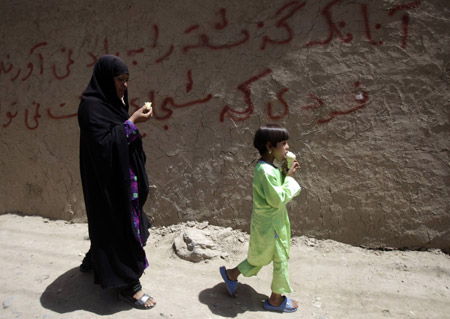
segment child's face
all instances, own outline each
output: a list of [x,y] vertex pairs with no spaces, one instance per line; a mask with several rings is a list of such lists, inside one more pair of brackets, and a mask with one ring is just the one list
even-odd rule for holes
[[273,154],[275,158],[279,161],[283,161],[285,158],[286,154],[289,150],[289,146],[287,140],[279,142],[278,142],[273,150]]

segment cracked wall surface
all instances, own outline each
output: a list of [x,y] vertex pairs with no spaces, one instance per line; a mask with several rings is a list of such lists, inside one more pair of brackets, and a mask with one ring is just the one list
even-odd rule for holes
[[252,144],[253,134],[261,124],[278,123],[288,128],[291,135],[289,142],[303,168],[296,176],[303,188],[301,195],[288,205],[293,234],[333,239],[352,244],[373,247],[425,247],[450,248],[449,162],[450,138],[449,48],[450,2],[441,0],[416,1],[382,0],[258,1],[244,4],[240,1],[84,1],[20,1],[2,4],[3,13],[0,42],[0,213],[17,212],[67,220],[84,221],[85,215],[78,163],[79,131],[76,116],[79,99],[89,80],[95,60],[104,53],[117,54],[127,62],[130,71],[129,96],[132,110],[146,101],[153,101],[155,118],[140,127],[148,160],[147,167],[151,186],[146,211],[156,225],[167,225],[189,220],[208,221],[214,224],[248,230],[252,206],[252,170],[258,155]]

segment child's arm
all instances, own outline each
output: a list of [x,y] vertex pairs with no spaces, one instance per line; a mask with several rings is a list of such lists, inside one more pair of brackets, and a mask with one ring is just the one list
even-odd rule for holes
[[264,192],[264,196],[268,204],[273,207],[279,207],[286,204],[301,192],[301,187],[294,178],[290,176],[286,176],[283,182],[276,173],[272,173],[271,171],[265,170],[261,177],[260,181]]

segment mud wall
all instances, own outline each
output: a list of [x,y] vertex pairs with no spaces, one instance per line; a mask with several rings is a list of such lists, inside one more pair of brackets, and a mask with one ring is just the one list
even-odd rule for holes
[[248,230],[252,203],[252,168],[258,156],[252,145],[253,134],[260,125],[271,122],[282,124],[291,132],[290,147],[298,156],[303,168],[297,177],[303,188],[301,195],[289,205],[293,233],[376,247],[450,247],[449,88],[449,55],[450,2],[443,0],[279,1],[269,0],[246,2],[232,0],[222,1],[191,0],[175,1],[37,1],[22,0],[2,3],[2,19],[0,33],[0,212],[18,212],[81,222],[85,216],[78,164],[79,131],[76,116],[79,99],[89,80],[97,58],[106,53],[117,54],[127,62],[130,70],[129,95],[132,109],[150,99],[155,105],[155,119],[141,126],[147,157],[151,191],[146,210],[158,226],[189,220],[196,220]]

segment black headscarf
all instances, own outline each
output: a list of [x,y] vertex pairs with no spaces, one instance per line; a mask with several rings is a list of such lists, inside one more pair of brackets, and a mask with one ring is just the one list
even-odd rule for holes
[[142,147],[142,141],[140,136],[129,146],[123,123],[129,119],[128,108],[128,94],[126,90],[123,101],[117,96],[114,77],[128,72],[126,64],[118,57],[111,55],[107,55],[100,58],[94,67],[93,75],[87,88],[83,94],[78,113],[78,118],[80,129],[80,169],[89,228],[89,234],[91,242],[90,252],[94,266],[95,282],[101,284],[105,288],[121,287],[138,281],[145,268],[145,253],[142,248],[133,225],[130,191],[130,166],[134,169],[138,179],[139,187],[139,200],[141,208],[140,232],[144,245],[148,237],[148,229],[150,225],[142,207],[146,201],[149,189],[145,165],[146,157]]

